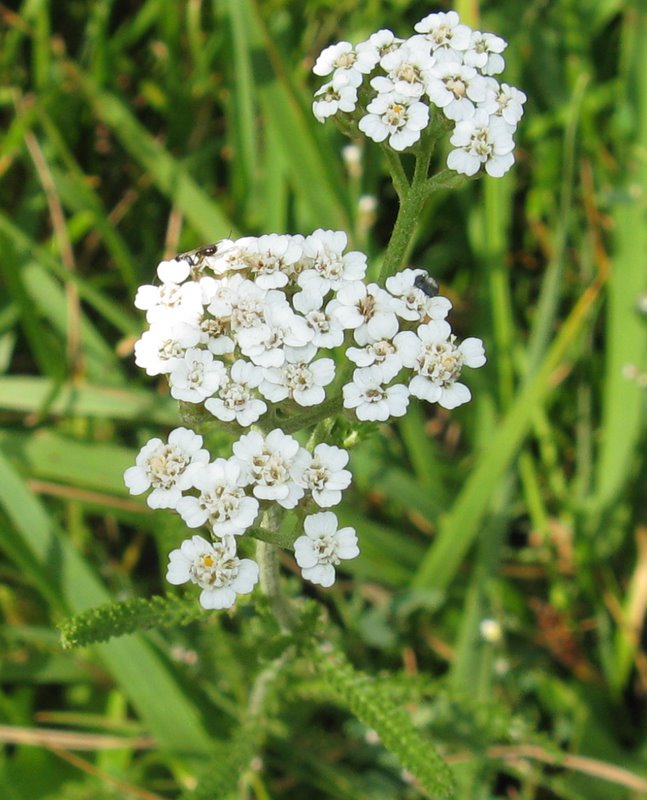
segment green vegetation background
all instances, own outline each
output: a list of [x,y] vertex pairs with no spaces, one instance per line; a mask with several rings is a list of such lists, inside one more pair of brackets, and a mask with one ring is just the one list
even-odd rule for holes
[[[346,143],[331,124],[318,126],[310,112],[313,61],[324,46],[341,38],[357,41],[384,26],[406,36],[415,22],[438,7],[405,0],[141,0],[29,0],[0,6],[0,268],[4,285],[0,301],[0,740],[0,797],[10,800],[190,797],[198,775],[245,765],[204,797],[391,799],[423,796],[375,737],[357,695],[345,711],[332,683],[302,664],[286,664],[252,733],[244,723],[249,691],[267,652],[270,622],[256,611],[254,596],[230,614],[64,653],[54,625],[65,617],[108,601],[163,593],[165,556],[184,536],[177,520],[127,495],[121,477],[142,442],[178,424],[178,412],[161,384],[135,370],[131,350],[144,321],[131,305],[137,285],[150,281],[159,258],[229,236],[342,228],[376,266],[397,208],[378,148],[364,143],[361,175],[346,174],[339,150]],[[381,678],[368,684],[375,704],[397,701],[454,769],[457,799],[616,800],[647,797],[647,659],[641,641],[647,598],[647,472],[644,451],[647,317],[637,309],[647,290],[647,10],[641,0],[466,1],[455,4],[465,22],[508,39],[506,81],[522,88],[529,98],[518,134],[517,164],[504,179],[473,182],[458,192],[437,194],[422,214],[412,264],[428,268],[454,303],[452,323],[460,335],[484,338],[489,365],[469,376],[474,402],[451,413],[415,404],[405,419],[365,439],[353,453],[354,488],[340,515],[358,531],[363,552],[331,592],[307,591],[328,608],[338,645],[358,670]],[[478,631],[486,617],[501,623],[502,640],[488,643]],[[358,209],[362,194],[379,199],[374,220]],[[283,573],[295,594],[302,585],[287,554]]]

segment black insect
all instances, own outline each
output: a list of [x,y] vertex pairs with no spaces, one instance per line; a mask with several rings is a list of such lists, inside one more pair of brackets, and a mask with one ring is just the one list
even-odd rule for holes
[[439,286],[436,280],[424,272],[417,275],[414,280],[414,286],[417,288],[430,298],[436,297],[439,293]]
[[184,260],[192,267],[197,267],[201,266],[205,259],[216,254],[217,253],[220,242],[209,244],[187,252],[176,255],[174,260]]

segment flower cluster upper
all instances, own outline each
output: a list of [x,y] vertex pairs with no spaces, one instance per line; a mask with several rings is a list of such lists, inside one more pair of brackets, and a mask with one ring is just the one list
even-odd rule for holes
[[150,326],[135,346],[136,363],[150,375],[167,374],[173,398],[204,407],[215,418],[247,429],[280,403],[286,414],[323,403],[327,389],[335,380],[341,350],[356,367],[343,389],[343,405],[361,420],[382,421],[405,414],[410,395],[451,408],[470,400],[469,390],[458,381],[463,366],[480,367],[485,361],[481,340],[469,339],[458,346],[445,319],[452,305],[431,286],[424,270],[407,269],[387,279],[385,288],[364,281],[367,256],[357,251],[346,252],[347,237],[343,232],[318,230],[309,236],[271,235],[224,241],[210,248],[211,254],[197,257],[192,254],[159,264],[157,272],[161,285],[140,287],[134,304],[146,312]]
[[272,422],[279,410],[284,419],[325,402],[327,392],[341,399],[344,407],[363,421],[382,421],[405,414],[411,395],[452,409],[470,399],[470,391],[459,380],[463,366],[478,367],[486,362],[481,341],[472,337],[458,344],[445,319],[452,305],[423,269],[407,269],[387,279],[385,288],[365,281],[366,255],[348,250],[344,232],[319,230],[308,236],[271,235],[224,241],[161,263],[156,270],[160,284],[141,286],[134,304],[146,313],[149,326],[135,346],[136,363],[150,375],[166,374],[172,396],[241,431],[230,458],[211,458],[201,436],[188,428],[175,428],[166,442],[154,438],[141,449],[134,466],[125,471],[125,481],[132,495],[147,492],[150,507],[176,510],[188,527],[208,530],[210,541],[196,534],[171,553],[167,579],[172,583],[191,581],[203,589],[199,600],[206,609],[231,607],[237,594],[250,592],[258,579],[258,566],[250,559],[238,559],[236,540],[252,527],[261,512],[276,504],[285,510],[306,506],[303,535],[295,540],[295,556],[305,578],[326,587],[332,584],[339,561],[359,554],[353,528],[338,529],[336,514],[323,510],[338,505],[351,480],[346,450],[321,442],[308,450]]
[[401,151],[416,143],[429,123],[432,106],[455,125],[450,141],[454,148],[447,158],[447,166],[454,171],[471,176],[483,166],[489,175],[500,178],[514,163],[514,132],[521,117],[526,96],[523,92],[492,77],[504,71],[504,60],[501,54],[507,45],[503,39],[493,34],[476,31],[461,23],[455,11],[430,13],[414,26],[416,33],[406,40],[398,38],[389,30],[380,30],[354,47],[348,42],[343,41],[326,48],[317,59],[313,71],[320,76],[329,76],[329,81],[316,92],[312,110],[319,122],[340,112],[353,114],[361,131],[376,142],[387,141],[394,150]]

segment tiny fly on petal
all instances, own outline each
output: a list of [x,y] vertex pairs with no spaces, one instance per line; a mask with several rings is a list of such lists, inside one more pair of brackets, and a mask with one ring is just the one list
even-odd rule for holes
[[438,296],[439,292],[439,286],[436,280],[426,273],[419,273],[414,280],[414,286],[424,293],[427,296],[431,298]]

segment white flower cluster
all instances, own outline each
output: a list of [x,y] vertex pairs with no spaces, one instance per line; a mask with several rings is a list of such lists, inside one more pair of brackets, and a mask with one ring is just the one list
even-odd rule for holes
[[[211,542],[196,534],[170,554],[167,578],[173,585],[192,581],[201,588],[200,603],[207,609],[230,608],[237,595],[251,592],[259,577],[258,565],[252,560],[237,558],[235,537],[243,535],[253,524],[263,503],[275,502],[284,508],[294,508],[301,499],[311,499],[316,506],[327,508],[340,502],[343,490],[349,486],[352,474],[345,469],[349,454],[341,448],[320,443],[311,454],[292,437],[275,428],[266,435],[253,431],[241,437],[233,446],[234,456],[211,460],[200,435],[184,427],[171,431],[167,443],[153,438],[139,451],[135,466],[126,469],[124,480],[132,495],[152,490],[147,499],[149,507],[176,510],[189,528],[208,528]],[[336,563],[359,554],[355,532],[352,528],[337,529],[337,517],[331,512],[319,512],[305,517],[305,534],[295,541],[296,558],[307,579],[328,587],[334,582]]]
[[[202,589],[200,601],[205,608],[230,608],[237,594],[250,592],[258,579],[258,565],[236,555],[236,542],[273,503],[290,510],[306,503],[324,510],[338,504],[351,479],[346,450],[321,442],[310,452],[272,423],[278,410],[285,418],[322,403],[336,376],[336,363],[353,362],[352,378],[335,390],[359,420],[382,421],[405,414],[410,395],[451,408],[470,400],[470,392],[459,380],[463,366],[479,367],[486,361],[481,341],[470,337],[458,345],[445,318],[452,305],[423,270],[407,269],[387,279],[385,288],[365,281],[366,255],[347,250],[344,232],[319,230],[308,236],[271,235],[221,242],[161,263],[156,270],[160,284],[141,286],[134,304],[146,312],[149,328],[135,345],[136,363],[150,375],[165,374],[173,396],[242,431],[229,458],[211,459],[201,436],[185,427],[172,431],[167,442],[155,438],[145,445],[123,477],[132,495],[150,491],[148,506],[176,510],[189,528],[207,528],[211,541],[195,535],[171,553],[167,579],[172,583],[194,582]],[[295,541],[295,556],[305,578],[326,587],[333,583],[338,561],[359,555],[353,528],[337,529],[337,517],[328,510],[305,517],[304,534]]]
[[499,177],[506,173],[515,161],[513,134],[522,115],[526,97],[523,92],[492,77],[504,71],[504,60],[501,54],[508,43],[494,34],[478,32],[461,23],[455,11],[430,13],[414,26],[417,33],[405,40],[397,38],[390,30],[380,30],[354,47],[348,42],[343,41],[326,48],[317,59],[313,71],[320,76],[330,76],[330,80],[315,93],[313,113],[320,122],[339,112],[355,113],[359,129],[376,142],[387,141],[394,150],[401,151],[417,142],[430,120],[430,103],[455,125],[450,141],[454,148],[447,158],[447,167],[471,177],[483,166],[490,176]]

